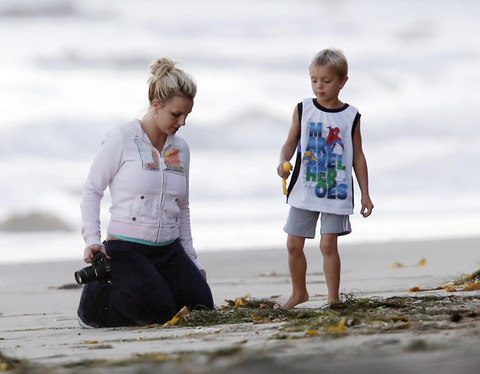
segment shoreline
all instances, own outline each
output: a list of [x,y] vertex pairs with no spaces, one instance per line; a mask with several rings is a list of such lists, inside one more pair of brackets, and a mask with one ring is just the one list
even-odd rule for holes
[[[18,359],[17,367],[33,366],[38,373],[59,371],[63,373],[106,372],[113,366],[116,372],[158,372],[160,367],[173,373],[244,373],[263,372],[288,373],[297,368],[301,373],[338,371],[342,372],[365,373],[390,367],[403,368],[401,372],[432,372],[423,368],[436,368],[435,373],[466,372],[480,364],[480,347],[474,342],[480,334],[480,291],[450,293],[445,290],[428,291],[411,294],[407,291],[416,286],[425,289],[449,282],[480,268],[479,239],[383,243],[341,246],[343,266],[341,290],[354,301],[399,299],[408,301],[413,307],[432,296],[439,297],[427,308],[441,308],[450,303],[452,313],[461,312],[462,319],[454,323],[449,312],[442,309],[442,320],[419,322],[415,319],[420,312],[404,311],[409,323],[400,320],[392,322],[396,328],[389,330],[373,322],[365,327],[346,326],[346,333],[328,334],[322,326],[309,336],[310,327],[291,332],[288,326],[295,318],[221,325],[163,328],[156,326],[83,330],[76,322],[76,311],[81,289],[64,287],[74,283],[73,272],[86,265],[81,260],[44,263],[0,264],[0,366],[8,363],[10,358]],[[289,296],[290,290],[286,250],[217,251],[199,253],[200,262],[207,268],[208,278],[217,308],[237,298],[278,300]],[[325,311],[326,300],[321,253],[307,245],[306,254],[309,265],[307,283],[312,299],[297,307],[295,311]],[[437,363],[441,356],[449,358],[448,365],[441,366]],[[369,306],[365,312],[369,315],[382,308]],[[421,258],[427,259],[424,265],[418,265]],[[391,266],[403,263],[403,268]],[[463,313],[468,307],[472,314]]]

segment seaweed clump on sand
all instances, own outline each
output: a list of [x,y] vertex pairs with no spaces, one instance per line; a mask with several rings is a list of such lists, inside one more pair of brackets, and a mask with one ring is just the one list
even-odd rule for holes
[[176,326],[189,327],[250,323],[255,324],[280,323],[282,331],[286,333],[293,333],[304,332],[310,336],[321,334],[340,334],[351,333],[362,334],[397,331],[413,329],[423,330],[436,329],[447,329],[456,328],[452,324],[468,318],[477,319],[480,303],[480,297],[433,296],[415,297],[369,298],[357,298],[350,295],[342,295],[342,301],[319,308],[296,308],[289,310],[275,308],[275,303],[267,299],[252,299],[247,296],[238,298],[234,300],[226,300],[227,304],[214,310],[195,310],[183,316]]
[[452,281],[440,286],[433,288],[424,289],[419,287],[414,287],[409,290],[409,292],[420,292],[431,291],[444,290],[453,293],[457,292],[480,291],[480,269],[471,274],[463,276],[456,280]]
[[480,269],[469,275],[466,275],[453,282],[449,284],[454,287],[460,288],[460,291],[469,291],[480,290]]
[[[247,296],[239,297],[234,300],[225,300],[227,304],[213,310],[195,310],[187,314],[178,322],[177,326],[192,327],[231,324],[252,323],[256,324],[285,322],[293,318],[297,319],[306,317],[305,309],[297,309],[287,310],[275,307],[275,302],[268,299],[258,299]],[[319,315],[323,312],[320,310],[309,310],[308,315],[312,314]]]

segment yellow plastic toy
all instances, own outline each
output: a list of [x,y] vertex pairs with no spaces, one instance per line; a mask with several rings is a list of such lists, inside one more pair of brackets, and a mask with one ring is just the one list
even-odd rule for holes
[[[286,184],[287,179],[285,178],[283,178],[283,192],[285,196],[286,194],[287,196],[288,192]],[[290,171],[291,169],[291,164],[289,162],[285,162],[283,165],[283,167],[286,171]]]

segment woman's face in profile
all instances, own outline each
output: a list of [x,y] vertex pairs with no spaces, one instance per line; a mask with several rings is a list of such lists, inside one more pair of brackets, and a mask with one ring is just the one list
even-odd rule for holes
[[179,128],[185,125],[187,117],[192,110],[194,103],[192,99],[180,95],[176,95],[164,104],[157,103],[156,109],[157,118],[155,120],[157,127],[160,131],[168,135],[175,135]]

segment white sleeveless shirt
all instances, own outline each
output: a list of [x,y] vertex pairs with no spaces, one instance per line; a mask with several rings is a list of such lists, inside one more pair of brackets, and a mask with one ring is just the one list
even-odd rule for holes
[[328,109],[319,105],[315,99],[310,98],[302,100],[300,118],[301,134],[296,165],[289,188],[288,203],[297,208],[319,212],[342,215],[349,215],[353,213],[353,199],[354,201],[352,172],[353,164],[353,131],[360,117],[358,110],[354,107],[347,104],[338,109]]

